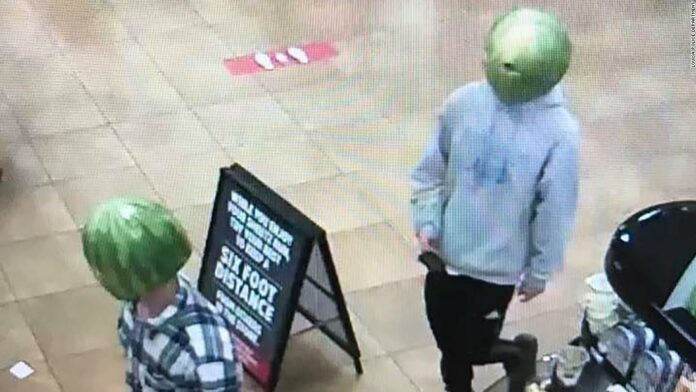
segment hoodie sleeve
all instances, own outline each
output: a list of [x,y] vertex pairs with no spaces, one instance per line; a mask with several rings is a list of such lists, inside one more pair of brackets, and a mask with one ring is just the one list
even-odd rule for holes
[[435,129],[426,147],[423,157],[411,175],[411,186],[412,190],[411,205],[413,225],[416,233],[422,232],[429,237],[435,239],[440,238],[443,207],[445,201],[444,188],[450,139],[445,122],[445,108],[439,113]]
[[575,125],[570,135],[555,145],[551,151],[537,186],[537,203],[531,229],[531,239],[532,251],[528,274],[532,280],[542,283],[548,281],[553,270],[562,265],[565,255],[565,249],[575,222],[578,195],[579,157],[579,132]]

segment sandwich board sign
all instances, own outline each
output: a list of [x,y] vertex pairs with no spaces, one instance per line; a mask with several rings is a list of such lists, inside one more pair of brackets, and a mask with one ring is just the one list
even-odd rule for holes
[[217,308],[229,323],[239,356],[247,373],[267,391],[273,391],[276,387],[294,316],[296,311],[352,357],[357,373],[362,373],[359,349],[333,262],[325,231],[241,166],[237,164],[221,170],[198,283],[199,289]]

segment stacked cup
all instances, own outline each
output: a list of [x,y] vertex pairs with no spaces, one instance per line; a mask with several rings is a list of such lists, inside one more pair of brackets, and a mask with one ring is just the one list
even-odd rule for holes
[[619,315],[617,312],[619,302],[619,298],[613,290],[607,279],[605,274],[596,274],[587,278],[585,281],[589,289],[582,302],[582,305],[589,328],[592,334],[596,336],[615,325],[620,321]]

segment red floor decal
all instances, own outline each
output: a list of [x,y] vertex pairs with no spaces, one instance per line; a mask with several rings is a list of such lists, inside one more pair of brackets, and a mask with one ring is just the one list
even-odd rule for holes
[[[254,53],[244,56],[225,60],[225,66],[232,75],[245,75],[260,72],[267,72],[254,61]],[[310,63],[322,61],[335,57],[338,53],[336,49],[329,42],[313,43],[299,47],[304,50],[307,55]],[[274,50],[265,52],[272,60],[276,70],[292,66],[301,65],[290,57],[288,64],[282,64],[275,59],[275,54],[279,52],[283,53],[283,50]]]

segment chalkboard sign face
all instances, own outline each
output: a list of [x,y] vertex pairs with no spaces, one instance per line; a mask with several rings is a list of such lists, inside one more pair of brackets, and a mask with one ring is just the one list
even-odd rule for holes
[[240,358],[249,374],[268,389],[274,389],[282,355],[287,341],[302,282],[316,234],[317,227],[274,192],[265,186],[237,164],[231,168],[222,169],[206,245],[199,282],[199,289],[217,308],[230,323]]

